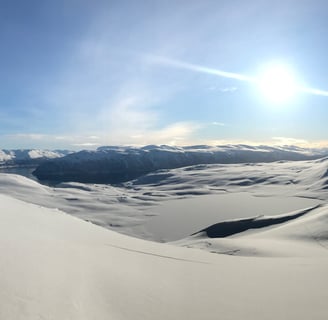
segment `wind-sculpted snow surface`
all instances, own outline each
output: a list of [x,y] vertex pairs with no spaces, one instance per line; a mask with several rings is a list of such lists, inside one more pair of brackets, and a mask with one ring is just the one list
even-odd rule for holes
[[263,146],[257,147],[242,145],[229,145],[213,147],[207,146],[174,147],[164,146],[151,146],[141,147],[143,148],[125,147],[102,147],[95,151],[82,151],[57,159],[42,164],[36,169],[34,173],[37,178],[41,180],[56,181],[72,181],[92,183],[118,183],[134,179],[151,172],[161,169],[170,169],[202,164],[213,164],[220,163],[224,164],[239,163],[249,163],[270,162],[282,160],[300,160],[315,159],[323,156],[327,150],[302,149],[295,147],[273,147]]

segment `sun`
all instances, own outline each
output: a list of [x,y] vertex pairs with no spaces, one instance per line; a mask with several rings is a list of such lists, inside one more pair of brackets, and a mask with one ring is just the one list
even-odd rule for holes
[[286,103],[290,101],[294,98],[298,90],[298,86],[296,78],[293,72],[289,67],[282,64],[277,63],[273,63],[263,68],[256,80],[258,87],[262,95],[269,101],[273,103],[280,104]]

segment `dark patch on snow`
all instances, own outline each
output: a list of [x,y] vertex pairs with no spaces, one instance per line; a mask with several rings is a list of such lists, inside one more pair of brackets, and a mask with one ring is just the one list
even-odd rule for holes
[[305,209],[295,214],[290,214],[281,216],[271,217],[256,217],[237,220],[227,221],[221,222],[208,227],[191,235],[194,235],[204,233],[210,238],[221,238],[226,237],[252,229],[257,229],[279,224],[298,218],[319,207],[321,205],[317,205],[317,206]]

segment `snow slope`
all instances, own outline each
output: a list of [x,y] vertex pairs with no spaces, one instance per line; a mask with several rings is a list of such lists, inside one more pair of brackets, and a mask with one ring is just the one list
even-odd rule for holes
[[[315,214],[301,217],[283,227],[274,229],[265,235],[252,236],[252,246],[261,248],[263,240],[267,241],[265,249],[269,249],[266,259],[251,253],[246,257],[207,253],[200,250],[149,242],[132,238],[104,229],[62,213],[23,202],[0,194],[0,271],[0,319],[32,320],[69,319],[117,319],[121,320],[174,319],[217,319],[274,320],[278,319],[301,320],[309,319],[324,320],[328,318],[327,302],[328,298],[327,285],[328,250],[304,231],[304,225],[310,225],[313,234],[326,238],[327,222],[328,211],[326,207],[318,208]],[[284,258],[269,253],[288,246]]]

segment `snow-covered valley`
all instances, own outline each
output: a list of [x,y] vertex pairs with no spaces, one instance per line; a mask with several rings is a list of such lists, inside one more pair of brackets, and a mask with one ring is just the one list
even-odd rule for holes
[[328,260],[328,157],[315,160],[240,164],[204,164],[172,169],[162,169],[118,185],[90,184],[66,182],[50,187],[19,175],[0,173],[0,244],[1,248],[0,271],[0,319],[219,319],[326,319],[328,315],[326,304],[328,297],[326,289]]
[[70,214],[104,227],[129,235],[141,238],[159,241],[177,240],[213,224],[227,220],[265,215],[278,215],[324,203],[328,197],[326,172],[328,167],[328,159],[322,159],[307,161],[286,161],[270,163],[197,165],[183,168],[160,170],[143,176],[137,179],[118,185],[94,184],[86,184],[74,182],[64,182],[54,186],[47,186],[19,175],[0,174],[0,192],[22,200],[46,207],[59,209]]

